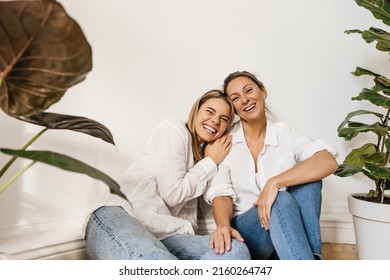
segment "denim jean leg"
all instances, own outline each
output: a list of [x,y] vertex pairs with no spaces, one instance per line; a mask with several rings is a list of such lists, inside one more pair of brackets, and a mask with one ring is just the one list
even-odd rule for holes
[[310,183],[291,187],[290,186],[289,191],[294,198],[297,203],[298,204],[302,220],[311,249],[316,258],[321,259],[322,249],[322,244],[320,228],[320,220],[322,197],[322,181],[318,181]]
[[210,248],[210,236],[206,235],[178,234],[166,238],[161,240],[168,250],[179,259],[184,260],[250,260],[250,256],[249,251],[245,244],[237,241],[233,239],[232,245],[232,249],[228,251],[223,254],[216,254],[214,250]]
[[269,229],[272,241],[279,257],[283,260],[312,260],[314,257],[309,244],[299,211],[299,208],[296,202],[289,192],[280,191],[272,207],[270,223],[270,229]]
[[164,259],[173,260],[177,258],[171,254],[159,240],[143,227],[141,223],[127,213],[122,207],[116,206],[104,206],[93,212],[87,225],[85,238],[86,242],[87,254],[91,259],[112,260],[125,260],[141,260]]
[[252,259],[261,260],[266,260],[272,257],[274,253],[275,249],[272,243],[271,238],[269,231],[264,230],[261,226],[258,214],[257,207],[251,207],[250,209],[243,213],[233,218],[231,223],[232,227],[239,231],[245,242],[251,254]]

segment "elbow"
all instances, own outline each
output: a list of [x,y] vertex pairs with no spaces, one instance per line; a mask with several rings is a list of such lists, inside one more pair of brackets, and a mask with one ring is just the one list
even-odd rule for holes
[[331,174],[334,174],[337,170],[339,168],[339,164],[338,163],[334,158],[333,161],[331,165]]
[[334,174],[338,168],[339,166],[339,165],[335,158],[329,153],[328,154],[328,160],[327,164],[329,171],[330,174]]

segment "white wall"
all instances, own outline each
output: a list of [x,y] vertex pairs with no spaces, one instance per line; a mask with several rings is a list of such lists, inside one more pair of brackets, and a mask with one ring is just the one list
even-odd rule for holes
[[[48,131],[34,147],[66,153],[93,165],[114,176],[127,167],[139,145],[158,121],[168,116],[186,119],[190,107],[199,95],[212,88],[219,88],[227,74],[237,70],[246,70],[257,73],[268,89],[268,105],[278,118],[286,121],[308,135],[327,140],[339,151],[339,163],[355,142],[347,143],[337,136],[337,127],[349,111],[368,106],[349,99],[365,86],[370,86],[369,80],[350,75],[357,65],[388,75],[390,69],[386,65],[388,57],[366,43],[357,35],[346,35],[343,30],[355,28],[365,29],[371,26],[383,26],[352,0],[330,0],[324,1],[302,0],[295,1],[235,0],[141,0],[85,0],[81,1],[61,0],[67,11],[82,27],[93,49],[94,68],[85,81],[69,90],[60,102],[51,107],[49,111],[85,116],[99,121],[108,126],[115,137],[116,148],[97,139],[67,131]],[[80,230],[85,217],[106,190],[105,185],[81,175],[68,173],[38,164],[13,186],[0,195],[0,250],[12,254],[42,246],[72,240],[81,236]],[[367,180],[359,176],[343,179],[331,175],[324,180],[323,199],[323,235],[325,241],[354,243],[354,238],[346,198],[348,193],[367,190]],[[39,128],[23,125],[0,112],[2,132],[0,146],[18,148]],[[0,155],[0,165],[8,159],[5,155]]]

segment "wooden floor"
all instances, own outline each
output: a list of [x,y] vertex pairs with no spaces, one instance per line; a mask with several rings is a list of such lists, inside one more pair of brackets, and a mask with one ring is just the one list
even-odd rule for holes
[[356,247],[355,245],[345,244],[327,243],[323,243],[322,252],[324,261],[325,260],[357,260],[357,254]]

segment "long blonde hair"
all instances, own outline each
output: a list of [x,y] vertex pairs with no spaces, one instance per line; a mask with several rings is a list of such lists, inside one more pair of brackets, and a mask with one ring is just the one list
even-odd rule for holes
[[233,123],[235,115],[233,106],[230,100],[222,91],[217,89],[213,89],[205,93],[200,97],[196,101],[191,108],[186,126],[190,133],[192,140],[192,149],[195,161],[201,160],[204,156],[204,151],[203,147],[205,147],[208,143],[201,143],[198,138],[196,133],[195,126],[195,121],[197,117],[200,107],[208,100],[214,98],[220,98],[224,100],[229,106],[230,110],[229,118],[229,122],[227,128],[228,131]]

